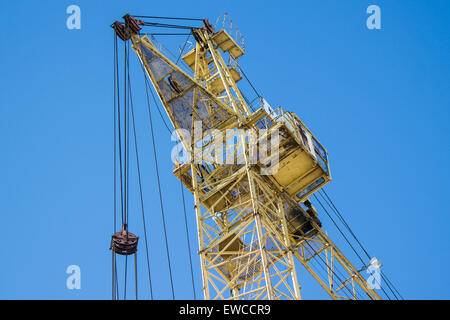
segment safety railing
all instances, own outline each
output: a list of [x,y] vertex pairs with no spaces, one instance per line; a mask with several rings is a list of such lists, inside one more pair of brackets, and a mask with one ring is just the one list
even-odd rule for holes
[[227,32],[242,49],[245,53],[245,48],[244,39],[243,35],[233,22],[229,15],[226,13],[222,14],[224,15],[219,16],[219,17],[216,21],[215,25],[215,29],[218,30],[223,29],[227,31]]

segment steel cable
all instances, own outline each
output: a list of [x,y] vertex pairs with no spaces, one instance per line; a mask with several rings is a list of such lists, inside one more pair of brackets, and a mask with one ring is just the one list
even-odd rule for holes
[[136,158],[136,162],[138,178],[139,192],[140,196],[141,212],[143,225],[144,235],[146,254],[147,266],[149,282],[150,296],[151,300],[153,300],[153,295],[151,275],[150,264],[147,233],[145,217],[144,205],[142,188],[139,156],[136,131],[134,112],[133,102],[132,98],[131,83],[129,75],[128,74],[129,87],[131,99],[130,100],[131,110],[131,114],[133,130],[134,142]]
[[[371,255],[368,252],[363,246],[350,227],[343,217],[339,210],[336,207],[331,199],[326,192],[324,188],[321,190],[328,200],[329,204],[326,199],[322,197],[324,200],[335,213],[355,240],[364,252],[368,259],[371,259]],[[399,298],[404,299],[389,279],[381,272],[381,276],[385,281],[389,289],[394,296],[398,299],[396,293],[401,297]]]
[[[147,102],[149,117],[149,121],[152,140],[153,151],[155,164],[155,169],[157,180],[158,189],[160,205],[162,221],[163,223],[163,230],[165,242],[166,250],[170,279],[171,289],[172,295],[172,299],[175,299],[172,273],[170,259],[168,243],[167,236],[165,218],[163,206],[162,194],[161,190],[159,172],[156,151],[155,143],[153,126],[152,121],[150,104],[148,90],[147,85],[145,86],[147,98]],[[144,75],[145,77],[145,72]]]

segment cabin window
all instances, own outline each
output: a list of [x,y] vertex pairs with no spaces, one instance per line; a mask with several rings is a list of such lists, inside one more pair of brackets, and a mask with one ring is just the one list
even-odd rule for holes
[[325,178],[321,177],[298,193],[296,196],[301,199],[302,198],[309,193],[321,185],[325,182]]
[[313,140],[314,147],[317,153],[326,161],[324,162],[328,162],[327,155],[324,149],[323,148],[314,137]]

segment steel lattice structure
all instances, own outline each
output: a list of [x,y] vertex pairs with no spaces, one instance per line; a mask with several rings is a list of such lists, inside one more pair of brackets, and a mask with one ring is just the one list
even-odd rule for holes
[[[331,180],[327,152],[315,137],[294,113],[284,111],[281,107],[273,110],[261,99],[261,107],[253,112],[236,84],[242,79],[237,59],[244,54],[243,38],[235,29],[231,32],[224,28],[217,31],[206,21],[204,27],[191,30],[196,42],[194,47],[181,58],[191,69],[191,75],[166,57],[148,37],[140,35],[129,17],[122,31],[123,40],[130,41],[159,97],[188,157],[176,164],[173,172],[194,196],[204,299],[301,299],[296,259],[304,267],[333,299],[380,299],[379,295],[368,285],[360,273],[329,238],[323,230],[315,209],[307,198]],[[319,273],[318,264],[324,269]]]

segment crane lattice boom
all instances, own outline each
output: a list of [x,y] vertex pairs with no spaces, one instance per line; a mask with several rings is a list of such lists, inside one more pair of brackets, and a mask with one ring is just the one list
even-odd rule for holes
[[[148,37],[139,34],[140,22],[129,16],[122,27],[114,27],[123,40],[130,41],[159,97],[172,124],[177,133],[186,156],[176,163],[173,173],[194,196],[204,299],[301,299],[296,259],[304,267],[333,299],[380,299],[379,295],[370,287],[360,273],[334,244],[323,230],[315,209],[308,198],[331,180],[327,151],[297,116],[280,108],[273,110],[263,98],[259,108],[254,112],[236,84],[243,78],[237,60],[245,51],[240,33],[223,28],[218,31],[206,20],[204,27],[190,30],[196,41],[194,47],[182,57],[191,72],[185,71],[165,56]],[[323,272],[319,272],[317,265],[323,266]]]

